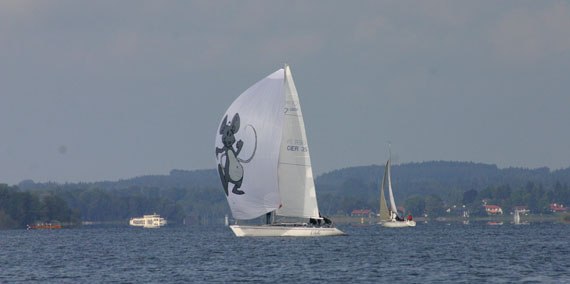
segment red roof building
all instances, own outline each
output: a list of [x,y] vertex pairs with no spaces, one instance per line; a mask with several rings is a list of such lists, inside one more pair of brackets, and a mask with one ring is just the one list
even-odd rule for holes
[[555,203],[551,203],[550,206],[550,210],[553,212],[563,212],[567,211],[568,207],[567,209],[563,204]]
[[484,205],[485,211],[490,215],[502,215],[503,213],[503,211],[501,207],[496,205]]

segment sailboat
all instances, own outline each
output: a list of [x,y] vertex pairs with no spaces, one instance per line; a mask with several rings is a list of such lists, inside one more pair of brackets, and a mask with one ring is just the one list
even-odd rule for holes
[[[404,220],[404,218],[399,217],[393,194],[393,190],[391,184],[391,175],[390,171],[391,165],[391,157],[387,162],[385,168],[384,175],[382,181],[380,193],[380,211],[379,215],[380,219],[379,225],[380,224],[385,227],[416,227],[416,222],[412,220]],[[384,192],[384,187],[387,182],[387,184],[390,203],[390,207],[388,207]]]
[[[256,83],[244,92],[232,103],[223,116],[215,139],[217,167],[220,179],[236,224],[229,226],[237,237],[256,236],[326,236],[343,235],[344,233],[335,227],[331,220],[321,215],[318,207],[306,133],[298,95],[289,65],[285,66]],[[265,224],[257,225],[237,224],[242,221],[258,218],[265,215]],[[276,218],[294,220],[295,222],[277,222]]]
[[521,222],[520,211],[515,209],[514,214],[514,224],[521,224]]
[[517,225],[526,225],[531,224],[527,221],[525,221],[521,220],[521,215],[525,214],[529,212],[527,209],[522,209],[516,208],[514,211],[514,224]]

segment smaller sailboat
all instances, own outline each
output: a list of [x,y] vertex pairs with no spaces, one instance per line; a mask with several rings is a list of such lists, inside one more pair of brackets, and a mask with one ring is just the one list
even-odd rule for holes
[[528,213],[528,210],[524,209],[520,209],[518,208],[514,210],[514,224],[517,225],[528,225],[529,223],[530,222],[526,221],[521,220],[521,215]]
[[[390,172],[391,162],[391,156],[387,162],[385,168],[384,175],[382,181],[380,193],[380,211],[379,215],[380,219],[379,225],[380,224],[385,227],[416,227],[416,222],[410,219],[405,219],[399,216],[398,213],[393,194],[393,190],[391,184],[391,176]],[[387,184],[390,203],[390,207],[387,206],[387,202],[384,193],[384,188],[385,184]]]

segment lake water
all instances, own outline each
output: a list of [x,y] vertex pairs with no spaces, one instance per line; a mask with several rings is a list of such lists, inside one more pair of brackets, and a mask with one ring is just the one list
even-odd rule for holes
[[71,283],[114,282],[129,283],[152,282],[227,282],[368,283],[490,283],[570,283],[570,225],[552,223],[492,226],[484,224],[446,224],[436,223],[420,224],[415,228],[391,229],[374,226],[363,227],[339,226],[349,236],[312,238],[235,238],[228,227],[219,226],[166,227],[159,229],[147,229],[128,227],[88,227],[58,230],[14,230],[0,231],[0,282],[40,282]]

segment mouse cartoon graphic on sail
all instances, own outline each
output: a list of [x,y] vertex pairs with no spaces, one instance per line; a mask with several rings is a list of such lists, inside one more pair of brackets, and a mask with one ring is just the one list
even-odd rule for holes
[[223,147],[220,148],[216,147],[216,159],[221,154],[218,165],[218,172],[226,195],[229,195],[228,189],[230,182],[233,186],[231,192],[237,195],[242,195],[246,193],[240,189],[244,176],[244,171],[242,163],[249,163],[254,157],[257,146],[257,134],[255,129],[251,124],[246,126],[252,128],[255,138],[255,143],[253,151],[251,155],[248,159],[244,160],[238,157],[243,147],[244,143],[242,140],[236,141],[235,134],[240,130],[240,117],[237,112],[233,117],[230,123],[228,123],[228,115],[225,116],[220,126],[219,133],[221,136]]

